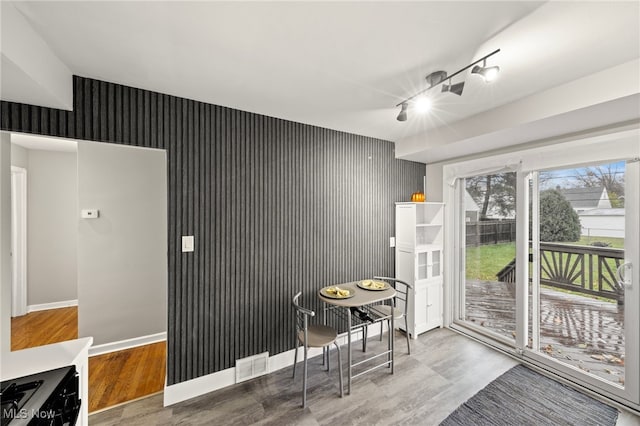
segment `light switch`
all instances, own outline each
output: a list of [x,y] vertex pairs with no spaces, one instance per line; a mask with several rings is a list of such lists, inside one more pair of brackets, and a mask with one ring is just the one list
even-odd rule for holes
[[81,212],[81,218],[86,219],[95,219],[99,217],[99,210],[97,209],[82,209]]
[[193,252],[194,250],[194,236],[182,236],[182,252]]
[[390,245],[390,247],[395,247],[396,243],[395,242],[395,237],[390,237],[389,243]]

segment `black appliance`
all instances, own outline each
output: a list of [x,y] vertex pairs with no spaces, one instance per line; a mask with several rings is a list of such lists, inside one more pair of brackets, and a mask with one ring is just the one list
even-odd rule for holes
[[78,375],[74,366],[68,366],[19,378],[3,381],[0,386],[1,416],[0,425],[22,426],[27,425],[32,426],[37,425],[60,426],[75,425],[80,411],[81,401],[79,393],[79,382]]

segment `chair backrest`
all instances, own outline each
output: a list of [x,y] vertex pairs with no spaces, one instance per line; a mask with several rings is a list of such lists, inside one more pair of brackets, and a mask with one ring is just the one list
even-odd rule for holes
[[298,340],[298,334],[302,331],[304,338],[304,344],[306,347],[307,343],[308,319],[315,316],[315,312],[306,308],[302,307],[299,302],[302,293],[300,290],[293,298],[292,302],[295,312],[295,335]]
[[396,299],[402,301],[404,306],[404,310],[403,312],[406,317],[408,309],[409,304],[410,290],[413,290],[413,285],[399,279],[388,277],[379,276],[375,276],[374,279],[387,281],[396,291]]

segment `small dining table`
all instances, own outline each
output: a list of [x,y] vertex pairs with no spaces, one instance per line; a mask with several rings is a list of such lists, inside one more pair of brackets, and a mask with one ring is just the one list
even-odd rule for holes
[[[387,284],[386,288],[382,290],[370,290],[357,285],[362,281],[355,281],[326,287],[318,291],[318,296],[325,305],[324,314],[324,321],[326,324],[326,316],[327,310],[332,309],[341,309],[345,311],[347,322],[348,370],[347,381],[347,394],[350,394],[352,378],[368,373],[381,367],[389,366],[393,375],[393,366],[394,332],[394,307],[392,302],[390,316],[384,317],[377,316],[374,321],[382,321],[386,319],[390,319],[390,330],[388,340],[388,347],[387,351],[370,356],[354,364],[351,345],[352,341],[352,332],[362,327],[367,327],[369,322],[363,321],[355,326],[353,324],[351,312],[351,308],[357,308],[366,313],[367,306],[379,304],[392,299],[396,296],[396,292],[394,288]],[[387,355],[387,361],[354,375],[353,368],[385,355]],[[348,290],[351,294],[347,297],[332,297],[328,296],[325,290],[331,287],[337,287],[343,290]],[[331,308],[326,306],[331,304]]]

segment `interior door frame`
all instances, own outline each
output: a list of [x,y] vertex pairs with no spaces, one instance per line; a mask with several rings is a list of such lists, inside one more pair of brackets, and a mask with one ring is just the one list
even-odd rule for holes
[[15,166],[11,166],[11,246],[12,268],[12,304],[11,317],[23,316],[27,314],[27,170],[23,168]]

